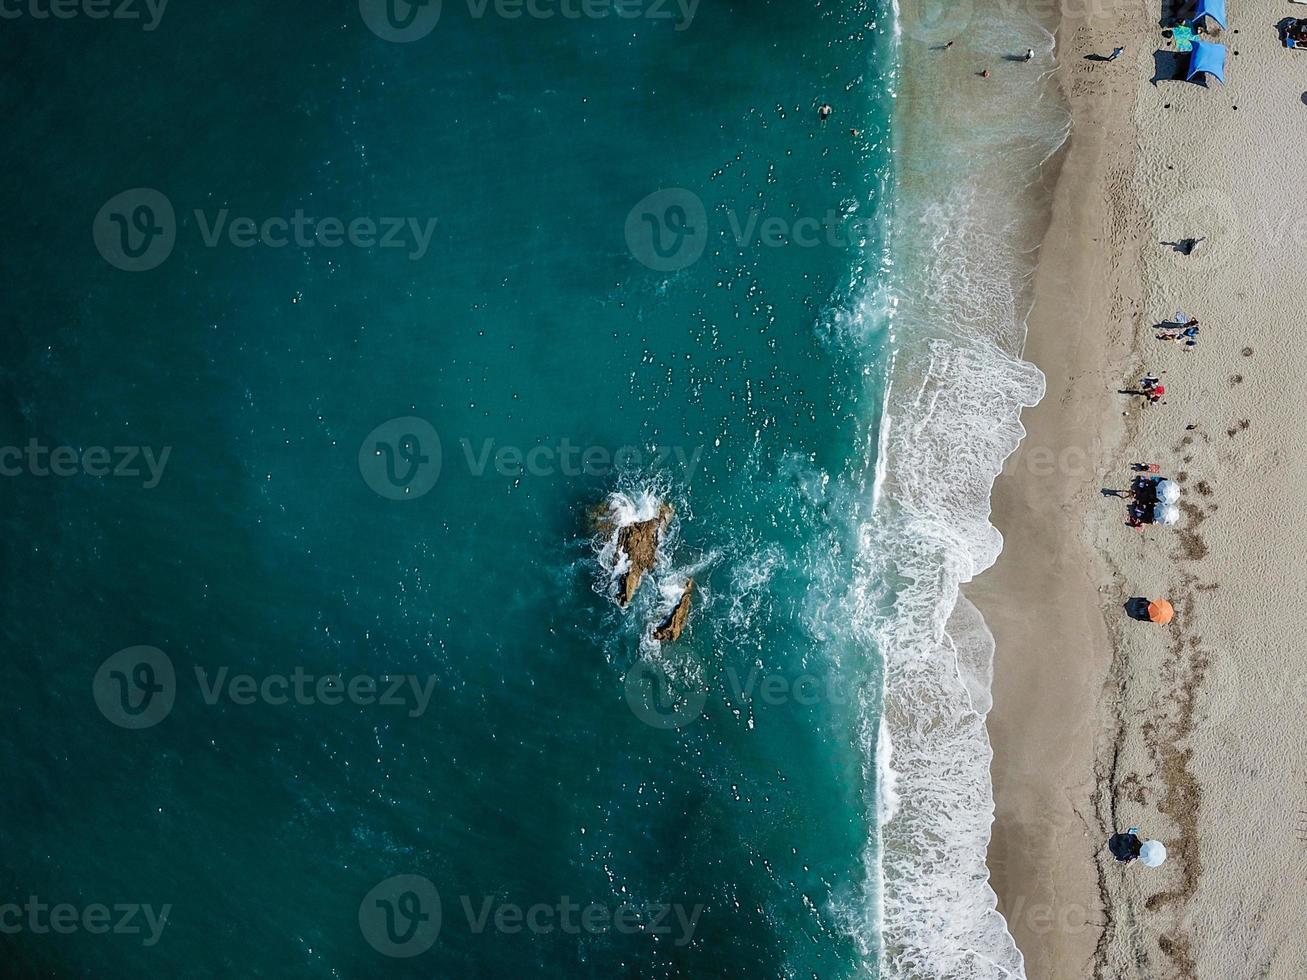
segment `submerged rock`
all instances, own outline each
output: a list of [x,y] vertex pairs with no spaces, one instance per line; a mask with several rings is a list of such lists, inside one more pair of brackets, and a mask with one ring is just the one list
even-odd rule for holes
[[635,594],[645,574],[654,567],[662,534],[674,512],[671,506],[665,503],[660,505],[658,515],[650,520],[632,523],[617,529],[617,553],[627,557],[627,569],[618,578],[618,602],[623,607],[627,606]]
[[588,510],[587,514],[589,526],[596,535],[603,538],[608,538],[617,530],[618,524],[611,504],[605,501],[596,504]]
[[653,638],[660,642],[676,642],[680,637],[686,624],[690,610],[694,585],[694,579],[689,579],[686,584],[685,590],[669,616],[653,631]]

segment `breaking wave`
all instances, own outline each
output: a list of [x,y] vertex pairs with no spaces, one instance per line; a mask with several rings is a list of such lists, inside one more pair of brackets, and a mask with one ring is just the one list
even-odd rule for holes
[[[858,564],[858,626],[870,634],[885,663],[879,710],[865,712],[862,740],[876,783],[877,838],[867,848],[868,879],[877,893],[880,976],[905,980],[999,980],[1024,977],[1024,960],[997,909],[986,860],[994,809],[986,715],[990,708],[994,641],[977,609],[961,596],[961,587],[996,562],[1003,538],[990,521],[990,494],[1004,462],[1024,436],[1019,414],[1044,396],[1044,378],[1022,358],[1034,256],[1047,219],[1047,193],[1038,181],[1042,167],[1067,136],[1068,117],[1036,72],[1007,83],[1009,95],[973,107],[949,98],[899,110],[896,173],[912,172],[895,186],[889,242],[892,360],[879,435],[873,516],[862,525]],[[1043,30],[1034,23],[1018,24],[977,4],[967,44],[999,50],[1017,32]],[[948,79],[930,77],[941,63],[908,53],[916,94],[948,91]],[[881,296],[883,283],[867,291]]]

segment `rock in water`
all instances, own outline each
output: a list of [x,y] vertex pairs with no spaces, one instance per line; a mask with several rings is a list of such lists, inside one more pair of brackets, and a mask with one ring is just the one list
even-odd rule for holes
[[618,603],[625,608],[634,596],[646,572],[650,571],[654,566],[662,533],[674,512],[671,506],[665,503],[660,505],[659,514],[650,520],[629,524],[619,529],[617,543],[618,554],[625,554],[628,560],[628,569],[618,577]]
[[691,579],[686,582],[685,590],[669,616],[653,633],[653,638],[660,642],[674,642],[679,639],[687,622],[691,604],[691,597],[695,582]]

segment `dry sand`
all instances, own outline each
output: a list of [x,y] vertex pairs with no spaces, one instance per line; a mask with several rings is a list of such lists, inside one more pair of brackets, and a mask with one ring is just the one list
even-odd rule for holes
[[[1300,735],[1307,708],[1307,562],[1303,420],[1307,417],[1307,336],[1300,325],[1307,228],[1307,151],[1307,54],[1282,49],[1273,25],[1307,6],[1252,0],[1230,9],[1228,87],[1150,80],[1185,56],[1167,55],[1155,5],[1077,7],[1058,30],[1059,82],[1074,117],[1073,134],[1063,154],[1052,225],[1041,251],[1027,356],[1047,374],[1048,394],[1024,419],[1029,435],[995,487],[995,522],[1007,540],[1000,562],[967,589],[996,635],[995,704],[991,716],[996,817],[990,857],[993,882],[1033,980],[1103,978],[1234,980],[1307,977],[1307,936],[1301,926],[1307,875],[1307,752]],[[1100,495],[1100,487],[1127,487],[1135,461],[1156,463],[1184,486],[1178,527],[1125,527],[1125,501]],[[1167,845],[1171,858],[1160,870],[1115,863],[1104,845],[1111,833],[1134,825]],[[1178,613],[1171,628],[1131,621],[1122,606],[1132,596],[1171,597]],[[1155,327],[1179,309],[1200,319],[1199,347],[1191,351],[1155,339]],[[1148,408],[1121,394],[1145,373],[1160,374],[1169,392],[1165,403]],[[1208,239],[1188,258],[1158,243],[1198,235]],[[1115,63],[1086,60],[1119,44],[1129,51]]]

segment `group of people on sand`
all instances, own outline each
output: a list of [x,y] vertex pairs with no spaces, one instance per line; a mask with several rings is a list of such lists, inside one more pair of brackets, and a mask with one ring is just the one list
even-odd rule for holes
[[[1107,57],[1099,56],[1097,60],[1106,61],[1116,61],[1125,51],[1124,46],[1117,46]],[[1024,63],[1029,63],[1033,61],[1036,53],[1032,47],[1028,47],[1023,57],[1009,56],[1008,60],[1019,60]],[[949,40],[945,43],[937,46],[936,50],[946,51],[952,49],[955,44],[955,40]],[[989,68],[985,68],[976,73],[980,77],[986,79],[991,78],[991,72]]]
[[[1173,321],[1163,325],[1161,330],[1156,334],[1156,339],[1176,343],[1188,352],[1196,347],[1199,330],[1199,320],[1177,310]],[[1143,397],[1145,406],[1157,404],[1167,392],[1159,377],[1149,374],[1141,378],[1136,389],[1122,389],[1121,393]]]
[[1195,317],[1190,317],[1181,312],[1177,311],[1173,323],[1167,325],[1172,329],[1164,329],[1156,335],[1156,339],[1177,343],[1187,351],[1196,348],[1199,329],[1199,320]]
[[1101,492],[1106,497],[1124,498],[1128,500],[1126,527],[1141,531],[1147,526],[1158,522],[1162,503],[1158,498],[1158,485],[1165,482],[1158,474],[1160,468],[1157,464],[1137,463],[1131,467],[1137,473],[1126,490],[1104,487]]

